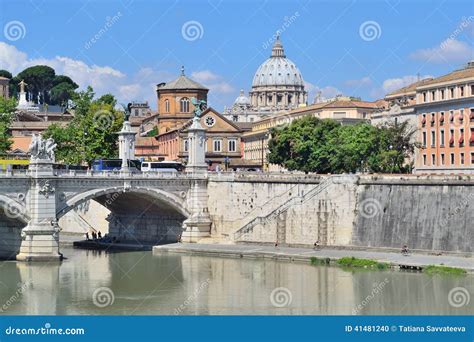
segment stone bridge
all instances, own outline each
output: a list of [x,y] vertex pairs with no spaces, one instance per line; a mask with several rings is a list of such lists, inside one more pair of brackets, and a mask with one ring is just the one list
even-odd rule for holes
[[154,174],[123,172],[93,172],[57,171],[52,169],[51,165],[45,164],[36,166],[27,171],[6,172],[0,175],[0,232],[2,257],[8,257],[20,253],[15,257],[20,260],[41,260],[61,257],[58,247],[59,219],[72,209],[90,200],[94,200],[110,210],[109,220],[109,231],[122,240],[132,243],[147,243],[152,244],[175,242],[181,234],[183,241],[192,242],[209,234],[210,221],[207,206],[207,177],[205,173]]

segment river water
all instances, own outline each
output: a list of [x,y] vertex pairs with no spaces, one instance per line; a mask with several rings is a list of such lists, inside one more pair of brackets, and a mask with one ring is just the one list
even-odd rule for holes
[[111,253],[65,248],[61,251],[69,258],[60,263],[40,263],[28,264],[11,261],[0,261],[0,314],[17,315],[31,314],[52,315],[158,315],[162,314],[205,315],[345,315],[357,314],[390,315],[420,314],[435,315],[441,314],[454,315],[472,314],[474,310],[474,298],[470,299],[469,295],[474,293],[474,276],[432,276],[424,274],[398,271],[349,271],[337,267],[319,266],[268,260],[253,260],[218,258],[180,255],[155,256],[149,251]]

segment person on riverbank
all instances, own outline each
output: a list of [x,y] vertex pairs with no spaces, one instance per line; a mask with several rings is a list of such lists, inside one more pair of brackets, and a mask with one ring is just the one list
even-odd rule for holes
[[406,256],[410,253],[409,252],[407,245],[403,245],[402,249],[401,251],[404,256]]
[[320,245],[320,241],[318,240],[314,243],[313,248],[315,250],[319,249]]
[[98,233],[98,239],[102,239],[102,234],[100,230]]
[[89,233],[87,231],[85,235],[86,237],[86,241],[90,241]]

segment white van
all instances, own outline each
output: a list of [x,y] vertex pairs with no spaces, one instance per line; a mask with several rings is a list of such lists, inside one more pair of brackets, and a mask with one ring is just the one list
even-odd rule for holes
[[184,169],[183,165],[181,163],[172,161],[165,161],[157,162],[143,161],[141,164],[141,171],[144,172],[167,172],[176,173]]

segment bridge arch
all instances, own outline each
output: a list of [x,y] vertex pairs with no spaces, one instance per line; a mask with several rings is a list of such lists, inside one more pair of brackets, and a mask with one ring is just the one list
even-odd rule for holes
[[88,201],[94,200],[111,211],[107,218],[109,226],[109,234],[123,241],[154,244],[159,243],[174,242],[182,232],[182,224],[190,215],[187,209],[185,199],[163,190],[143,187],[104,187],[96,189],[92,189],[76,194],[62,202],[58,202],[57,218],[58,220],[71,210]]
[[27,212],[25,204],[20,202],[5,195],[0,194],[0,259],[14,259],[19,252],[22,239],[21,238],[21,231],[27,224],[30,218]]

